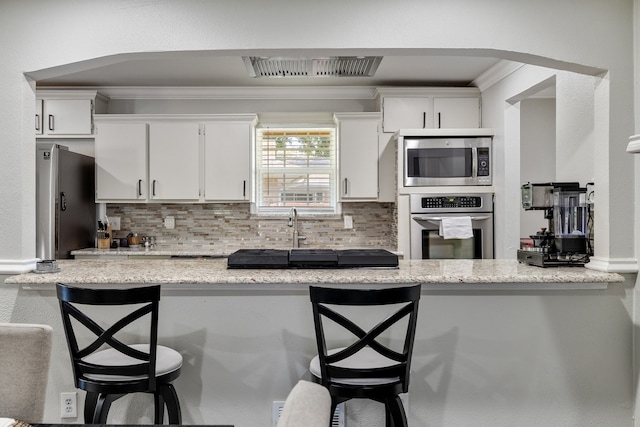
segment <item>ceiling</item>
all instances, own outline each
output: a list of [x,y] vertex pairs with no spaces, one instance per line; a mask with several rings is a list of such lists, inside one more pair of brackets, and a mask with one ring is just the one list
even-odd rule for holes
[[388,55],[383,58],[374,77],[312,77],[256,78],[250,77],[243,62],[241,55],[223,56],[197,52],[176,52],[172,53],[151,53],[131,55],[118,55],[107,58],[100,58],[68,65],[26,73],[36,80],[38,87],[59,86],[90,86],[94,87],[123,86],[169,86],[173,87],[188,86],[233,87],[260,86],[469,86],[480,75],[500,61],[499,58],[463,56],[402,56]]

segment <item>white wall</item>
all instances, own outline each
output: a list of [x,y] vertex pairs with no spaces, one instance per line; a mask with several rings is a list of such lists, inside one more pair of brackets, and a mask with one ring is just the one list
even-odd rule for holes
[[[611,285],[608,290],[568,291],[427,291],[422,293],[413,360],[408,409],[409,426],[539,427],[632,426],[632,403],[630,295],[634,280],[632,276],[627,283]],[[257,290],[218,291],[181,285],[190,289],[163,291],[160,311],[160,343],[178,348],[185,358],[181,376],[175,383],[181,402],[185,424],[231,423],[238,427],[270,427],[272,400],[283,400],[299,378],[308,379],[308,362],[316,354],[310,303],[304,286],[299,291]],[[56,423],[76,420],[59,420],[59,392],[73,390],[72,374],[54,290],[33,290],[19,289],[12,322],[46,322],[54,327],[53,353],[44,422]],[[153,421],[149,396],[136,396],[114,403],[109,423],[147,424]],[[367,401],[355,401],[347,405],[347,427],[382,427],[384,418],[380,404]]]
[[[521,128],[520,145],[520,183],[540,183],[556,181],[556,98],[531,98],[521,101],[520,106],[521,117],[520,124]],[[536,232],[542,227],[548,228],[548,222],[544,217],[544,211],[536,210],[525,211],[521,208],[520,223],[520,237],[527,237]]]

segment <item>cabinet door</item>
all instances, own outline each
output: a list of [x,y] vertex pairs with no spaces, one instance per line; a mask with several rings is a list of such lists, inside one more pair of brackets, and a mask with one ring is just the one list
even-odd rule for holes
[[35,124],[35,129],[36,135],[42,135],[43,133],[43,100],[41,99],[37,99],[36,101]]
[[383,101],[383,132],[395,132],[401,129],[412,129],[433,128],[433,98],[427,97],[409,97],[405,98],[395,97],[385,97]]
[[50,135],[90,135],[93,133],[92,126],[92,101],[88,99],[75,100],[59,99],[44,99],[44,133]]
[[214,201],[249,201],[251,193],[251,151],[252,127],[250,123],[211,123],[205,124],[205,142],[204,146],[205,170],[205,200]]
[[184,201],[189,200],[198,201],[200,193],[200,174],[199,123],[150,123],[149,128],[149,200],[169,200]]
[[434,123],[436,128],[480,128],[480,102],[479,98],[434,98]]
[[147,194],[147,148],[147,125],[143,123],[101,123],[97,129],[95,144],[96,182],[96,201],[127,201],[146,200]]
[[362,199],[378,199],[378,134],[379,118],[375,118],[369,119],[340,119],[339,126],[340,168],[340,183],[339,192],[341,200]]

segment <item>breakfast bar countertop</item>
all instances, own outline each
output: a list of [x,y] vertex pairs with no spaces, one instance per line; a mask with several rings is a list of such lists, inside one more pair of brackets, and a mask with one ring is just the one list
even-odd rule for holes
[[526,288],[525,284],[537,284],[553,289],[562,284],[574,284],[581,288],[606,288],[607,283],[623,282],[625,278],[621,274],[596,271],[581,267],[559,267],[541,268],[520,263],[515,260],[399,260],[399,268],[298,269],[228,269],[226,258],[186,259],[58,260],[60,271],[53,273],[28,273],[8,277],[4,283],[28,285],[64,283],[69,284],[166,284],[232,285],[241,290],[243,285],[358,284],[404,284],[445,285],[447,289],[458,289],[460,285],[467,285],[473,288],[477,285],[490,284],[501,289],[505,285]]

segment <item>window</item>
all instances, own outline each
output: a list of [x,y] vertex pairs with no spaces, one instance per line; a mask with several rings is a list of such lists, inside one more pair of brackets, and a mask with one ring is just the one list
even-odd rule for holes
[[258,213],[271,213],[288,212],[293,207],[302,212],[336,214],[336,154],[335,127],[301,128],[275,128],[263,127],[256,129],[256,185],[257,191],[256,204]]

